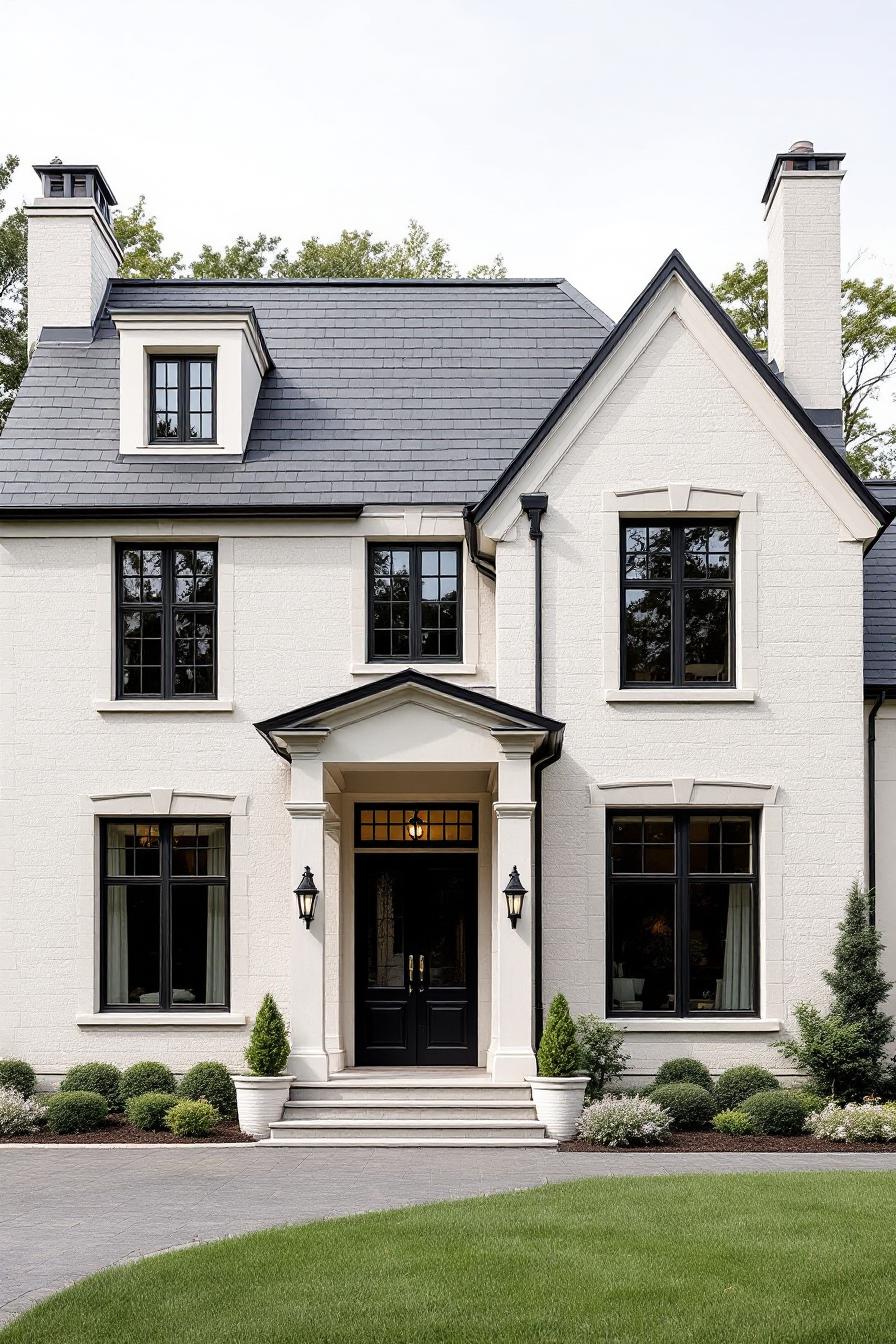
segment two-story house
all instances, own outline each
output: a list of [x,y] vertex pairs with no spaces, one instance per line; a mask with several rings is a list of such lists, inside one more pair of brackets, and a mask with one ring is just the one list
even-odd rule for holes
[[[531,1072],[545,1004],[562,989],[574,1009],[618,1020],[638,1075],[687,1052],[717,1070],[746,1060],[782,1067],[772,1050],[799,998],[823,999],[822,978],[849,883],[867,869],[862,562],[891,515],[843,460],[840,425],[840,154],[820,154],[804,141],[775,158],[763,199],[769,238],[769,358],[751,349],[677,251],[672,253],[617,324],[565,281],[143,281],[119,279],[110,187],[95,166],[40,165],[41,195],[28,209],[30,364],[0,444],[2,771],[0,1054],[21,1055],[50,1078],[78,1060],[160,1058],[177,1068],[211,1057],[238,1069],[257,1003],[271,989],[291,1023],[291,1074],[317,1085],[358,1066],[478,1066],[494,1083],[518,1085]],[[894,925],[896,850],[879,918]]]

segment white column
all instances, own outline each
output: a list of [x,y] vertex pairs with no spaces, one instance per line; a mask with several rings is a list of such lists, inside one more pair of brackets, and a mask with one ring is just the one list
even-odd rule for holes
[[[534,1050],[534,988],[533,965],[534,935],[533,904],[533,844],[535,804],[532,798],[532,753],[543,735],[521,730],[495,732],[501,751],[498,766],[497,796],[494,806],[496,840],[495,847],[496,863],[492,905],[493,915],[492,1036],[488,1056],[488,1066],[496,1083],[518,1083],[537,1071]],[[527,892],[516,928],[511,927],[503,891],[514,865]]]
[[345,1050],[342,1026],[342,941],[340,817],[333,807],[329,807],[324,820],[325,842],[325,882],[327,895],[325,936],[326,940],[325,971],[325,1046],[331,1073],[341,1072],[345,1067]]

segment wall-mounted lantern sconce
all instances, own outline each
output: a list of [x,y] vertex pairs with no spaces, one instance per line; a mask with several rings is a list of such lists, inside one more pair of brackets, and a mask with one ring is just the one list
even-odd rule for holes
[[512,927],[515,928],[521,915],[524,900],[527,890],[522,884],[515,864],[511,871],[508,882],[504,889],[507,906],[507,911]]
[[305,923],[308,929],[314,917],[316,902],[319,892],[310,869],[306,864],[299,886],[295,890],[300,917]]

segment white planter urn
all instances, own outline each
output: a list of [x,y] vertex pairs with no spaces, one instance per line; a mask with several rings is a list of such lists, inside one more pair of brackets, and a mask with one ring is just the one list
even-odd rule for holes
[[289,1097],[290,1087],[295,1078],[288,1075],[266,1076],[238,1075],[233,1077],[236,1092],[239,1128],[245,1133],[260,1140],[270,1138],[270,1124],[282,1119],[284,1107]]
[[528,1077],[524,1080],[531,1088],[538,1119],[544,1125],[548,1137],[563,1141],[575,1137],[576,1124],[583,1110],[585,1093],[588,1080],[588,1075],[575,1075],[564,1077]]

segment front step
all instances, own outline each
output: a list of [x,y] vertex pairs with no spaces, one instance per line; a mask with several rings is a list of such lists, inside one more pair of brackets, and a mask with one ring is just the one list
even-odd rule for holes
[[362,1146],[379,1145],[412,1146],[464,1145],[471,1146],[509,1144],[513,1146],[556,1144],[545,1139],[544,1128],[535,1120],[426,1120],[388,1121],[352,1118],[345,1120],[284,1120],[271,1125],[271,1143],[280,1146],[291,1143],[307,1146]]
[[397,1100],[362,1102],[355,1100],[328,1100],[324,1101],[302,1100],[286,1102],[283,1119],[312,1121],[325,1120],[346,1123],[355,1120],[390,1120],[407,1122],[413,1120],[526,1120],[534,1122],[537,1115],[532,1101],[485,1102]]
[[364,1104],[391,1104],[395,1102],[436,1102],[485,1103],[524,1102],[531,1104],[531,1091],[529,1086],[470,1081],[433,1081],[417,1082],[410,1080],[359,1081],[337,1078],[324,1083],[305,1083],[291,1086],[290,1101],[324,1102],[347,1101]]

